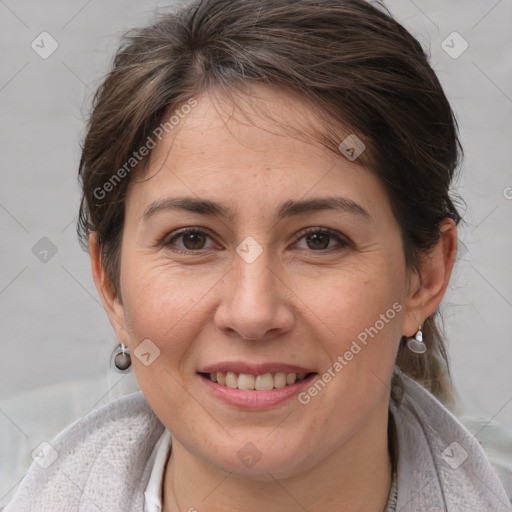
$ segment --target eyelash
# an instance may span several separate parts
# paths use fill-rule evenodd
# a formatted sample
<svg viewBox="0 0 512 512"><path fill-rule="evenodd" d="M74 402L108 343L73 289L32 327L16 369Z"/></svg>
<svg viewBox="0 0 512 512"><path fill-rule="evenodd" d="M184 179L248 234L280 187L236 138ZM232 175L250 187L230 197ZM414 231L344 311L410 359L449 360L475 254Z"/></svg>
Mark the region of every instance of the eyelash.
<svg viewBox="0 0 512 512"><path fill-rule="evenodd" d="M204 230L197 228L186 228L174 234L169 240L161 242L164 247L168 248L174 252L185 254L192 254L207 251L210 249L199 249L195 250L187 249L171 248L174 241L184 236L192 233L205 235L211 239L210 235ZM308 235L318 233L325 234L336 240L340 246L334 251L339 251L351 245L347 240L341 237L335 232L327 228L319 228L312 227L304 229L296 239L294 243L295 244L304 238ZM316 250L309 250L309 252L315 253L330 252L334 249L330 248Z"/></svg>

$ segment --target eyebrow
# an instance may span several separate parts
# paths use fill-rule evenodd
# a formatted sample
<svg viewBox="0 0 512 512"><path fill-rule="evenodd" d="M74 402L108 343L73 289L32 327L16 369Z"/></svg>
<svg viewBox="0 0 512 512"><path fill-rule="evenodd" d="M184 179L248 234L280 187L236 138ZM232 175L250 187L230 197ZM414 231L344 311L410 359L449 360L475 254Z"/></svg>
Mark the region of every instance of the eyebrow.
<svg viewBox="0 0 512 512"><path fill-rule="evenodd" d="M208 216L226 218L224 219L234 220L234 215L229 208L213 201L194 197L180 197L178 198L167 198L155 201L149 205L142 217L142 221L147 221L156 214L164 211L173 210L181 210ZM342 211L359 215L368 219L372 219L370 215L362 206L350 199L345 197L328 197L324 198L315 198L299 201L289 200L282 204L278 212L278 219L296 216L307 213L330 210Z"/></svg>

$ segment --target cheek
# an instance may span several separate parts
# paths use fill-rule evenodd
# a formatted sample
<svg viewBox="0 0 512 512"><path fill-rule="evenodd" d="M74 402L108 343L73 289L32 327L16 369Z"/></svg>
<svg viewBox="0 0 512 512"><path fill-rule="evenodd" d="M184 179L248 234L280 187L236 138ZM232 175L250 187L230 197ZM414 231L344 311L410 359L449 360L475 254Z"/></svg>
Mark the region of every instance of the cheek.
<svg viewBox="0 0 512 512"><path fill-rule="evenodd" d="M198 303L205 294L206 284L200 280L185 279L177 272L159 265L150 264L142 259L138 263L135 259L125 265L122 285L126 323L131 346L132 355L143 341L148 339L157 347L158 357L147 366L136 357L131 357L138 384L157 415L167 425L178 431L182 427L174 423L183 411L190 406L188 394L183 392L190 368L182 367L189 361L187 357L193 346L193 340L199 337L202 322L198 320ZM194 421L193 417L186 422L189 429ZM167 418L168 410L173 410L173 418ZM195 411L199 417L200 411Z"/></svg>
<svg viewBox="0 0 512 512"><path fill-rule="evenodd" d="M296 294L302 297L308 297L307 302L308 307L313 313L319 328L318 334L323 333L321 337L330 360L333 360L350 348L352 341L359 340L364 344L365 340L380 339L382 343L365 346L368 354L394 351L387 341L393 344L400 338L401 322L401 312L404 300L404 274L400 269L399 264L376 259L367 265L344 269L323 278L312 280L304 280ZM311 293L312 288L315 292Z"/></svg>
<svg viewBox="0 0 512 512"><path fill-rule="evenodd" d="M162 352L170 364L176 364L200 330L201 324L197 317L201 309L201 302L218 279L211 278L213 273L203 278L192 272L185 272L177 268L172 268L168 265L134 259L124 265L122 286L126 321L129 336L135 346L145 339L150 339Z"/></svg>
<svg viewBox="0 0 512 512"><path fill-rule="evenodd" d="M315 304L310 307L318 312L327 328L322 328L323 333L321 350L325 353L325 365L318 377L326 383L325 388L320 384L314 389L306 390L307 396L303 396L304 400L309 400L314 414L322 415L327 409L334 425L344 425L349 431L365 419L387 393L387 385L392 374L401 333L401 320L403 308L404 272L398 257L395 264L392 258L374 258L371 264L358 267L354 266L348 271L338 273L329 286L314 296ZM336 436L336 428L332 428L331 435Z"/></svg>

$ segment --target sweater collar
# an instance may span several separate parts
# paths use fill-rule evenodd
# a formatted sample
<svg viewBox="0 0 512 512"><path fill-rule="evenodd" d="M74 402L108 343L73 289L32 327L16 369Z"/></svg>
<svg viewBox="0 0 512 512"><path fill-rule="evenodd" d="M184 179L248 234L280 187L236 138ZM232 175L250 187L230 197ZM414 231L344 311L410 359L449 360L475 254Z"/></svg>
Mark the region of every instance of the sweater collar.
<svg viewBox="0 0 512 512"><path fill-rule="evenodd" d="M508 499L478 442L445 407L421 386L396 368L404 385L404 392L401 403L391 402L390 413L393 417L398 443L398 470L394 475L387 505L386 512L427 510L431 511L488 510L498 511L507 507ZM145 493L145 512L159 512L162 506L161 499L162 479L171 444L170 434L166 429L158 441L150 460L152 471Z"/></svg>
<svg viewBox="0 0 512 512"><path fill-rule="evenodd" d="M82 512L102 510L122 510L126 512L140 512L143 508L144 496L154 465L151 455L165 430L140 391L121 398L93 412L66 428L50 444L58 454L58 458L47 465L40 460L33 463L10 503L3 512L63 510ZM445 512L475 511L510 512L509 500L502 484L491 466L478 441L438 400L419 384L399 371L404 387L401 404L391 402L390 411L394 418L398 442L398 454L396 510L402 512L414 511Z"/></svg>
<svg viewBox="0 0 512 512"><path fill-rule="evenodd" d="M395 420L398 442L397 499L396 509L402 512L426 510L430 512L487 511L510 511L510 502L503 486L492 467L478 441L441 402L415 381L396 368L404 386L401 404L391 401L390 410Z"/></svg>

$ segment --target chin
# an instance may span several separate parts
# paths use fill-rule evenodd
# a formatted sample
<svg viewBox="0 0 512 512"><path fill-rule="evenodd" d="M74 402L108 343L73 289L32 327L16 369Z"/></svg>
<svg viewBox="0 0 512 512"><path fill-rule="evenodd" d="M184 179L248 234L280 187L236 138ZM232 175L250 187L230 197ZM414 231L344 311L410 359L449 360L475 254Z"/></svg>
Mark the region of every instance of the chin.
<svg viewBox="0 0 512 512"><path fill-rule="evenodd" d="M304 458L303 450L306 443L290 443L288 436L286 442L278 442L279 446L275 446L271 443L257 442L231 442L223 448L224 453L217 451L216 456L203 458L218 469L239 478L260 481L268 481L293 477L313 466L313 462L308 463ZM234 450L233 445L241 446Z"/></svg>

